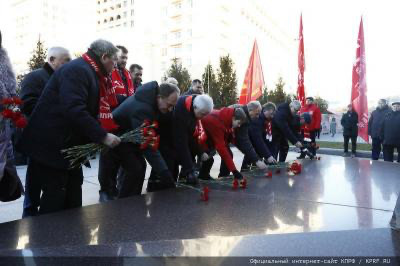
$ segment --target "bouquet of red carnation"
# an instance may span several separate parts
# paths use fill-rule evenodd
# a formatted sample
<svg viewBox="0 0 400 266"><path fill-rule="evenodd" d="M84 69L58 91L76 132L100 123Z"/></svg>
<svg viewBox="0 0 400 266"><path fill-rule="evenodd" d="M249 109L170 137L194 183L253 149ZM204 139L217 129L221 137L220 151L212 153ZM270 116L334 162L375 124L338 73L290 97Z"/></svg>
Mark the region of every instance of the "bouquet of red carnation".
<svg viewBox="0 0 400 266"><path fill-rule="evenodd" d="M120 136L121 142L129 142L140 145L140 149L146 149L148 146L154 150L158 150L160 140L155 130L158 128L158 124L157 120L152 123L146 119L143 124L139 127L131 131L127 132ZM96 154L102 151L102 150L107 147L103 144L93 143L88 144L75 146L61 151L61 152L66 154L64 158L68 159L70 162L70 167L74 168L86 163Z"/></svg>
<svg viewBox="0 0 400 266"><path fill-rule="evenodd" d="M25 128L27 124L27 120L26 119L21 112L20 107L23 103L21 99L17 97L14 97L10 98L5 98L1 100L1 104L2 104L4 108L1 114L4 118L9 119L10 119L17 128Z"/></svg>

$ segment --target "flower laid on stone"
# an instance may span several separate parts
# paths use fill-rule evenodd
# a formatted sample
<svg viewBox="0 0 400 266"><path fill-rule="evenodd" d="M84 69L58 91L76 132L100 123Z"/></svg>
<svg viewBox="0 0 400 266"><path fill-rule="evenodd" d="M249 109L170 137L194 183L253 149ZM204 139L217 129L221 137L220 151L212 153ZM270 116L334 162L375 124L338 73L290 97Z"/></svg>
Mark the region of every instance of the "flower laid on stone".
<svg viewBox="0 0 400 266"><path fill-rule="evenodd" d="M13 97L11 98L5 98L1 100L1 104L3 105L3 110L1 114L4 118L9 119L12 121L17 128L25 128L27 124L27 121L20 109L20 105L23 103L21 99L17 97Z"/></svg>
<svg viewBox="0 0 400 266"><path fill-rule="evenodd" d="M300 174L302 170L302 165L297 161L295 161L291 163L288 168L288 171L290 175L295 175Z"/></svg>
<svg viewBox="0 0 400 266"><path fill-rule="evenodd" d="M210 190L209 189L206 185L201 191L200 197L201 195L201 200L206 201L208 201L209 197L208 195Z"/></svg>
<svg viewBox="0 0 400 266"><path fill-rule="evenodd" d="M121 142L128 142L140 145L140 149L145 149L148 147L155 151L158 150L160 139L155 130L158 128L158 124L157 120L152 123L146 119L143 124L139 127L131 131L125 133L120 136ZM61 151L70 162L70 167L73 168L79 167L82 164L86 163L96 154L100 152L107 147L103 144L93 143L88 144L80 145L65 149Z"/></svg>
<svg viewBox="0 0 400 266"><path fill-rule="evenodd" d="M265 176L268 178L272 178L272 171L267 171L269 172L266 172Z"/></svg>
<svg viewBox="0 0 400 266"><path fill-rule="evenodd" d="M248 179L244 178L240 181L240 187L244 189L246 188L247 184L247 180Z"/></svg>
<svg viewBox="0 0 400 266"><path fill-rule="evenodd" d="M200 199L203 201L208 201L209 199L209 194L210 190L208 186L203 186L201 189L191 185L186 184L182 182L179 182L179 179L178 182L175 184L179 187L182 187L191 189L199 192L200 194Z"/></svg>

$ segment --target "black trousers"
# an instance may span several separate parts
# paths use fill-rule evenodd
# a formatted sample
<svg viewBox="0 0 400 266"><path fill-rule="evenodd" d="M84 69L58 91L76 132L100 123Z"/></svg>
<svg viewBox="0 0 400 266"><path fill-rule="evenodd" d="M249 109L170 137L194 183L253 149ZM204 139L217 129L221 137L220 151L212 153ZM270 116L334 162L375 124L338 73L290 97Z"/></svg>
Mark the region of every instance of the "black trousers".
<svg viewBox="0 0 400 266"><path fill-rule="evenodd" d="M39 214L44 214L82 206L82 191L83 175L82 168L78 168L70 170L66 170L53 168L30 159L29 166L33 169L31 178L36 179L36 178L40 179L41 188L42 194L40 198L39 210Z"/></svg>
<svg viewBox="0 0 400 266"><path fill-rule="evenodd" d="M116 189L116 178L121 166L122 168L120 182L120 187L118 197L121 198L128 197L134 195L140 195L142 190L146 169L146 162L142 154L134 144L130 143L123 143L112 149L104 149L100 157L99 168L99 174L98 176L100 184L102 190L111 193Z"/></svg>
<svg viewBox="0 0 400 266"><path fill-rule="evenodd" d="M347 153L348 151L348 147L349 141L351 138L352 148L352 153L356 153L357 143L357 136L344 136L344 152Z"/></svg>
<svg viewBox="0 0 400 266"><path fill-rule="evenodd" d="M383 145L383 151L384 161L394 162L394 149L396 148L398 153L400 152L400 146L390 145ZM400 164L400 156L398 155L397 162L399 162Z"/></svg>
<svg viewBox="0 0 400 266"><path fill-rule="evenodd" d="M38 209L40 205L41 188L40 179L41 172L41 168L38 164L33 162L32 160L28 159L28 163L27 168L25 184L25 194L23 206L23 212L22 217L34 216L38 214Z"/></svg>
<svg viewBox="0 0 400 266"><path fill-rule="evenodd" d="M379 138L372 138L372 160L377 160L379 159L382 148L382 140Z"/></svg>
<svg viewBox="0 0 400 266"><path fill-rule="evenodd" d="M225 177L230 175L230 172L224 161L223 161L221 157L221 163L220 168L219 177ZM228 145L227 148L232 158L233 158L233 153ZM211 164L210 171L212 166Z"/></svg>

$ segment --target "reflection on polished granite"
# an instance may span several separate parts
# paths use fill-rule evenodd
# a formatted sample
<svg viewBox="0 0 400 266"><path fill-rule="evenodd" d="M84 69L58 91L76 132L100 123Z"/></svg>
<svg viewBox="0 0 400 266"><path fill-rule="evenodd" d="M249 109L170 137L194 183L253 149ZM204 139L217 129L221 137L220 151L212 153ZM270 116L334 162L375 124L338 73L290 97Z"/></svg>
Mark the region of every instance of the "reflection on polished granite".
<svg viewBox="0 0 400 266"><path fill-rule="evenodd" d="M71 256L82 254L97 254L106 249L122 256L127 255L117 247L140 247L135 254L161 255L157 252L173 256L196 256L194 252L181 247L183 242L198 248L201 255L217 256L220 249L225 246L232 246L224 254L228 256L293 255L297 252L306 256L313 254L325 255L324 250L330 254L336 250L341 254L368 254L369 250L375 250L384 257L398 253L398 235L391 232L388 226L396 201L400 185L398 179L400 165L366 160L324 156L321 161L303 161L303 171L301 175L289 176L285 172L274 174L272 179L248 174L248 189L235 191L228 187L212 183L209 202L202 202L197 191L185 188L172 189L56 213L0 224L0 255L13 254L28 254L12 250L30 251L36 254L71 254ZM286 253L282 250L274 247L294 245L296 241L305 245L293 249L292 253ZM359 244L350 244L356 238L360 238ZM367 238L374 239L373 243L368 244ZM378 249L374 248L379 242L382 248ZM128 252L131 256L134 249L130 248ZM226 241L215 245L219 241ZM149 251L145 252L147 246Z"/></svg>

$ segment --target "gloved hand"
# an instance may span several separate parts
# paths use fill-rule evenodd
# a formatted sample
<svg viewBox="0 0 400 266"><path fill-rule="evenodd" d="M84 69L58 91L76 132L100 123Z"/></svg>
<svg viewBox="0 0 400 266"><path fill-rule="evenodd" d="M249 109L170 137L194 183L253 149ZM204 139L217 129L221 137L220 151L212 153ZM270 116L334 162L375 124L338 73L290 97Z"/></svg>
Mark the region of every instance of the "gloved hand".
<svg viewBox="0 0 400 266"><path fill-rule="evenodd" d="M233 174L235 179L239 179L239 180L243 179L243 177L241 173L239 171L235 170L234 172L233 170Z"/></svg>
<svg viewBox="0 0 400 266"><path fill-rule="evenodd" d="M103 144L110 148L113 148L119 145L121 141L121 139L117 136L113 134L109 133L107 133L107 134L103 141Z"/></svg>
<svg viewBox="0 0 400 266"><path fill-rule="evenodd" d="M277 163L276 159L272 156L271 156L267 159L268 163L272 164L276 164Z"/></svg>
<svg viewBox="0 0 400 266"><path fill-rule="evenodd" d="M201 161L203 162L209 160L210 156L206 153L203 153L201 156Z"/></svg>
<svg viewBox="0 0 400 266"><path fill-rule="evenodd" d="M303 146L303 144L299 141L295 143L295 146L298 148L302 148Z"/></svg>
<svg viewBox="0 0 400 266"><path fill-rule="evenodd" d="M261 160L260 160L256 162L256 166L260 169L263 170L267 169L267 165Z"/></svg>
<svg viewBox="0 0 400 266"><path fill-rule="evenodd" d="M198 184L198 178L194 170L190 172L189 172L186 177L186 183L190 185L194 185Z"/></svg>
<svg viewBox="0 0 400 266"><path fill-rule="evenodd" d="M169 170L164 170L164 171L160 173L160 180L164 187L169 188L176 188L175 181L172 176L172 175Z"/></svg>

